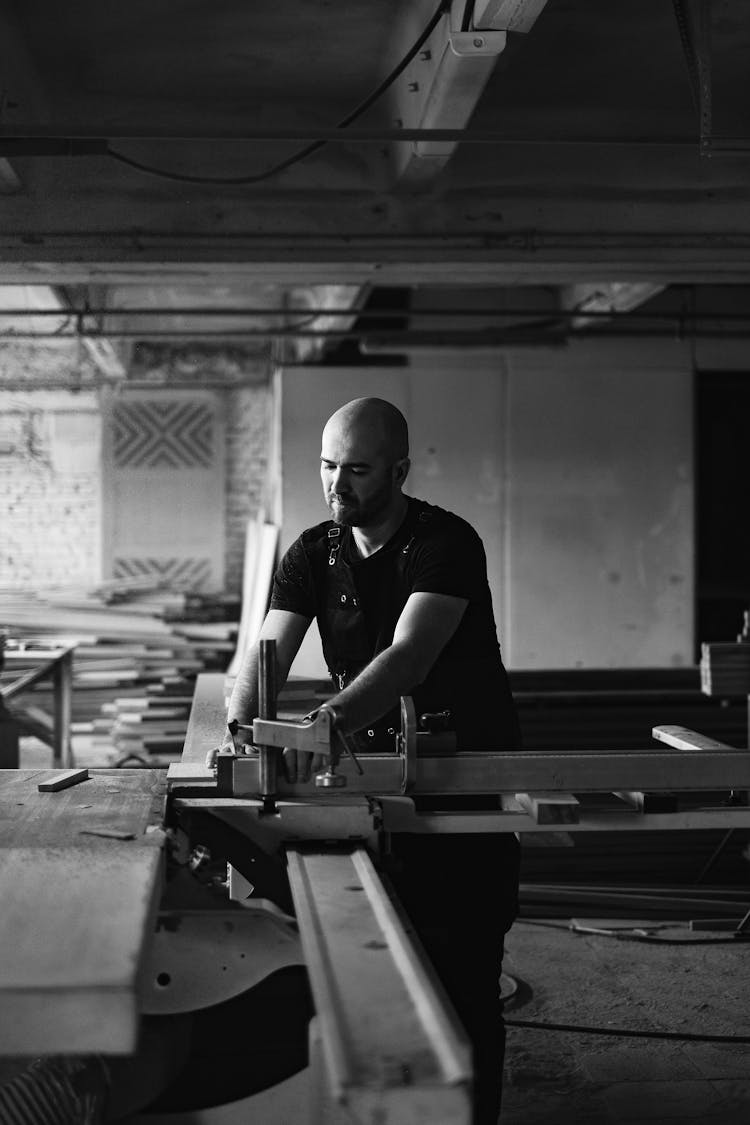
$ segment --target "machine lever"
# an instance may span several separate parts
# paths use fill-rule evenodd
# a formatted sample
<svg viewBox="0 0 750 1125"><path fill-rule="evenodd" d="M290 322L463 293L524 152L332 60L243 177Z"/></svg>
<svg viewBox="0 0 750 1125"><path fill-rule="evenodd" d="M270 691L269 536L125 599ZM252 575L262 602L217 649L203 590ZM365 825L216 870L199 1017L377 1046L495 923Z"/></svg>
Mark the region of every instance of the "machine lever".
<svg viewBox="0 0 750 1125"><path fill-rule="evenodd" d="M250 734L250 742L252 745L252 739L253 729L252 725L244 724L240 724L236 719L228 722L227 727L231 736L235 751L240 753L240 749L237 744L236 737L239 732L245 732Z"/></svg>

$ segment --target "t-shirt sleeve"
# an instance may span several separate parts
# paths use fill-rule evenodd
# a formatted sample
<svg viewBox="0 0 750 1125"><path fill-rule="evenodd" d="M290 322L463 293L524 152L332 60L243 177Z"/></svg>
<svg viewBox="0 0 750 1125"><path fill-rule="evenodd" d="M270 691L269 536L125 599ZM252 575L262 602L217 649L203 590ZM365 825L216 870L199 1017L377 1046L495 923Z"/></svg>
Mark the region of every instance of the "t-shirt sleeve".
<svg viewBox="0 0 750 1125"><path fill-rule="evenodd" d="M411 582L411 592L438 593L462 598L472 601L480 600L487 585L486 557L481 539L469 524L461 520L451 524L430 530L414 552Z"/></svg>
<svg viewBox="0 0 750 1125"><path fill-rule="evenodd" d="M300 537L289 548L280 561L274 576L270 605L270 609L278 609L296 613L311 619L316 616L316 606L309 560Z"/></svg>

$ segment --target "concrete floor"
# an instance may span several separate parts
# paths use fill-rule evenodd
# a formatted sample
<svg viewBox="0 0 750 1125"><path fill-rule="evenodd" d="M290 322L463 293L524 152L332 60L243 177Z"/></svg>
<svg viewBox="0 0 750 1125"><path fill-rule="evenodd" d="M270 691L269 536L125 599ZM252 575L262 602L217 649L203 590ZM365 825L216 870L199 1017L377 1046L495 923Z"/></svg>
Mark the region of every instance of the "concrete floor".
<svg viewBox="0 0 750 1125"><path fill-rule="evenodd" d="M614 1037L508 1026L502 1125L626 1125L682 1121L744 1125L750 1120L750 949L747 943L654 945L576 934L570 931L519 921L508 936L504 970L522 983L517 1000L506 1004L506 1019L533 1020L609 1028L668 1031L683 1034L746 1036L748 1043L717 1043ZM726 938L728 934L690 934L686 929L662 931L660 937Z"/></svg>

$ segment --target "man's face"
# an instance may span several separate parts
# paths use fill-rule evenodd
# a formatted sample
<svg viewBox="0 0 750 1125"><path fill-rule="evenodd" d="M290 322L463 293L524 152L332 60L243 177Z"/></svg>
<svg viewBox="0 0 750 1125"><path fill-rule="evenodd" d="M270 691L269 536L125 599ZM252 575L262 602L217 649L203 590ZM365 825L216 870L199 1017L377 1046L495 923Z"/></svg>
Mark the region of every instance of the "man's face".
<svg viewBox="0 0 750 1125"><path fill-rule="evenodd" d="M363 527L371 526L386 516L387 511L398 491L393 466L382 453L382 443L374 432L340 426L327 426L323 433L321 457L321 479L325 498L334 522L339 525Z"/></svg>

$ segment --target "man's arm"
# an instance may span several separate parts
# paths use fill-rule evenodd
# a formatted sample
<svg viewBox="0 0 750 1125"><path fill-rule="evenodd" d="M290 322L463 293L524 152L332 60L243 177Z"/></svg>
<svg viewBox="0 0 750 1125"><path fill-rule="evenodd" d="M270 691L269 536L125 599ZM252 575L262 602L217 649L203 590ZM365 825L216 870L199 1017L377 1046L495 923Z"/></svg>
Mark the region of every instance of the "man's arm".
<svg viewBox="0 0 750 1125"><path fill-rule="evenodd" d="M290 611L269 609L260 632L258 642L250 648L244 657L231 694L228 709L228 721L236 720L242 724L250 724L258 714L258 687L259 641L266 639L276 640L277 685L280 690L286 682L291 666L312 619ZM215 765L216 749L208 752L206 762L209 767ZM231 749L232 740L227 731L221 745Z"/></svg>
<svg viewBox="0 0 750 1125"><path fill-rule="evenodd" d="M260 640L274 640L276 645L277 683L279 691L284 686L294 659L310 624L310 619L299 614L284 610L270 609L265 619L259 635L259 640L248 652L244 658L231 695L228 710L228 720L236 720L241 723L250 723L258 714L258 673Z"/></svg>
<svg viewBox="0 0 750 1125"><path fill-rule="evenodd" d="M328 701L335 709L337 716L336 727L344 734L350 734L379 719L397 704L400 696L408 693L425 679L441 652L456 630L468 604L468 599L435 593L416 592L411 594L397 622L392 644L372 660L348 687Z"/></svg>

